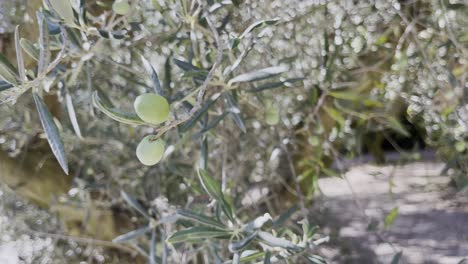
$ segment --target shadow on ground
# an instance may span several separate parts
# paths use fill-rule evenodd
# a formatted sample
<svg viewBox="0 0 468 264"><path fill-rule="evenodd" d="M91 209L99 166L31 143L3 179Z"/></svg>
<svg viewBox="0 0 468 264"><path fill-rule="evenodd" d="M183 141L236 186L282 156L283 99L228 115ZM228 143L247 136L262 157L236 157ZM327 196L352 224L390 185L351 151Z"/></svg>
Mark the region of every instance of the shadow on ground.
<svg viewBox="0 0 468 264"><path fill-rule="evenodd" d="M318 213L323 230L331 236L332 242L322 250L322 254L335 263L390 263L396 252L403 251L403 256L400 263L457 263L468 256L468 198L466 194L456 193L448 187L450 178L440 174L444 164L431 162L418 162L397 166L373 166L367 165L354 167L346 173L345 179L335 178L324 178L318 182L323 193L314 209ZM385 226L385 219L393 209L399 211L391 225Z"/></svg>

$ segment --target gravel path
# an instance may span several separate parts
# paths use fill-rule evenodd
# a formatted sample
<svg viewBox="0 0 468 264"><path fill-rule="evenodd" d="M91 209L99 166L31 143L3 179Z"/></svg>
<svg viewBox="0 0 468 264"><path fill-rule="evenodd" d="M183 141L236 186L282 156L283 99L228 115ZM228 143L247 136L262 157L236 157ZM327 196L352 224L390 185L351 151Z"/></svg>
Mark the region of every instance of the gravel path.
<svg viewBox="0 0 468 264"><path fill-rule="evenodd" d="M404 252L399 263L451 263L460 263L463 258L468 256L468 194L449 192L449 177L439 175L444 164L431 162L417 162L399 166L376 166L366 165L354 167L347 172L345 179L335 178L326 178L318 180L323 196L315 209L321 217L322 229L329 234L334 242L323 249L321 253L334 263L391 263L396 251ZM392 210L398 212L393 222L389 220L388 227L384 224L386 218Z"/></svg>

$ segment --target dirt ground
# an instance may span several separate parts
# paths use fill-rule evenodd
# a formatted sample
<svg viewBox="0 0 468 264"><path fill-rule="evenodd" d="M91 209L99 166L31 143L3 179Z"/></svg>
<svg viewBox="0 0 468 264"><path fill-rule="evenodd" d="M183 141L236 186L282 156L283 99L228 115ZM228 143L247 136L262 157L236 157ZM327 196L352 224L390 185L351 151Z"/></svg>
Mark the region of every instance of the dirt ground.
<svg viewBox="0 0 468 264"><path fill-rule="evenodd" d="M403 165L380 166L364 165L354 167L347 172L344 178L324 178L318 182L323 193L320 204L315 209L324 232L329 234L332 242L320 251L332 263L391 263L396 253L402 251L402 256L399 263L439 263L443 264L464 263L463 259L468 256L468 194L456 192L449 187L450 178L440 174L444 164L435 162L416 162ZM398 212L392 223L388 215L392 210ZM388 222L386 228L384 223L386 218Z"/></svg>

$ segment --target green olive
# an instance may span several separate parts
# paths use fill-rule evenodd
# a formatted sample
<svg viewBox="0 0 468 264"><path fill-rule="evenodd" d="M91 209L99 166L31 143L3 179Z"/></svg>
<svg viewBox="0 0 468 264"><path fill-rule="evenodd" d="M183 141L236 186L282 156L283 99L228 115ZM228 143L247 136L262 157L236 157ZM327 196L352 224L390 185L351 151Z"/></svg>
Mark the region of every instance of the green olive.
<svg viewBox="0 0 468 264"><path fill-rule="evenodd" d="M268 125L275 125L279 123L280 116L279 115L279 111L277 107L273 105L269 104L267 104L265 114L265 120Z"/></svg>
<svg viewBox="0 0 468 264"><path fill-rule="evenodd" d="M148 123L155 124L159 124L164 122L168 120L169 114L169 105L166 99L159 95L152 93L146 93L148 94L143 94L137 97L134 103L134 107L137 114L142 120Z"/></svg>
<svg viewBox="0 0 468 264"><path fill-rule="evenodd" d="M140 162L145 165L150 166L157 164L162 158L164 154L165 150L165 144L163 140L159 139L154 141L150 141L151 136L145 136L138 145L136 150L136 154Z"/></svg>
<svg viewBox="0 0 468 264"><path fill-rule="evenodd" d="M118 14L121 15L125 15L129 12L130 8L130 6L127 0L117 0L113 3L112 7L113 11Z"/></svg>

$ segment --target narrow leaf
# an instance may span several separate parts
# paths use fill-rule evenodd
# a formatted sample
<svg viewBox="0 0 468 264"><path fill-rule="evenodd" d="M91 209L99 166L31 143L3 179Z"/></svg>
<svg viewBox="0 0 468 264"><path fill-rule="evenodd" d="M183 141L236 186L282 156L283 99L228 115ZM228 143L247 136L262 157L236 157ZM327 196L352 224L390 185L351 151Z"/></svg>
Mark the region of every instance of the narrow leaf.
<svg viewBox="0 0 468 264"><path fill-rule="evenodd" d="M27 81L26 74L22 52L22 50L20 46L19 29L19 26L16 26L15 29L14 37L15 41L16 56L17 60L17 64L19 72L19 76L21 81Z"/></svg>
<svg viewBox="0 0 468 264"><path fill-rule="evenodd" d="M68 114L74 130L76 135L81 139L83 139L80 128L77 118L74 106L73 105L72 99L69 93L66 93L65 97L66 101L66 105Z"/></svg>
<svg viewBox="0 0 468 264"><path fill-rule="evenodd" d="M245 82L249 82L261 80L273 77L285 72L289 69L285 66L276 66L274 67L270 67L255 71L239 75L235 77L229 81L229 84Z"/></svg>
<svg viewBox="0 0 468 264"><path fill-rule="evenodd" d="M203 70L195 66L190 63L180 60L177 59L173 59L174 63L180 68L185 71L201 71Z"/></svg>
<svg viewBox="0 0 468 264"><path fill-rule="evenodd" d="M269 251L267 251L264 257L264 264L271 264L271 252Z"/></svg>
<svg viewBox="0 0 468 264"><path fill-rule="evenodd" d="M237 252L244 249L246 247L257 237L257 232L253 232L243 239L239 241L232 242L228 245L228 249L232 252Z"/></svg>
<svg viewBox="0 0 468 264"><path fill-rule="evenodd" d="M212 199L219 201L223 199L223 195L222 191L221 186L206 170L202 169L198 169L198 173L199 179L205 191L209 194Z"/></svg>
<svg viewBox="0 0 468 264"><path fill-rule="evenodd" d="M221 223L213 218L187 210L178 210L177 213L179 215L183 218L192 221L199 223L203 225L223 230L227 228Z"/></svg>
<svg viewBox="0 0 468 264"><path fill-rule="evenodd" d="M150 264L156 264L156 253L155 255L156 247L156 232L155 228L153 228L151 234L151 238L149 246L150 250L149 258Z"/></svg>
<svg viewBox="0 0 468 264"><path fill-rule="evenodd" d="M389 228L391 226L398 215L398 207L394 207L386 217L384 221L384 228Z"/></svg>
<svg viewBox="0 0 468 264"><path fill-rule="evenodd" d="M245 123L241 115L240 109L233 95L229 93L225 93L227 103L229 107L229 110L233 119L235 123L243 133L246 133L246 128Z"/></svg>
<svg viewBox="0 0 468 264"><path fill-rule="evenodd" d="M5 81L1 80L0 81L0 92L2 92L3 91L11 88L14 87L13 85Z"/></svg>
<svg viewBox="0 0 468 264"><path fill-rule="evenodd" d="M92 96L93 102L93 103L98 109L109 117L119 122L132 125L138 125L147 124L142 120L134 113L132 113L124 112L109 106L100 98L97 91L95 91Z"/></svg>
<svg viewBox="0 0 468 264"><path fill-rule="evenodd" d="M158 75L155 70L147 59L142 56L144 55L141 55L141 57L144 67L148 74L151 78L153 83L153 86L157 94L164 96L163 92L159 79Z"/></svg>
<svg viewBox="0 0 468 264"><path fill-rule="evenodd" d="M113 242L118 243L126 242L130 240L133 240L144 235L150 230L152 229L152 227L148 225L148 226L143 227L129 232L124 234L117 237L112 240Z"/></svg>
<svg viewBox="0 0 468 264"><path fill-rule="evenodd" d="M396 253L392 259L391 264L399 264L403 253L401 250L399 253L398 251L397 255Z"/></svg>
<svg viewBox="0 0 468 264"><path fill-rule="evenodd" d="M64 172L68 175L68 165L63 143L61 138L57 127L54 121L52 116L43 100L39 95L33 92L33 98L35 102L40 119L43 128L46 134L48 141L53 153L58 161Z"/></svg>
<svg viewBox="0 0 468 264"><path fill-rule="evenodd" d="M279 88L284 87L292 87L294 83L300 81L304 80L304 78L290 78L292 79L287 79L283 81L270 83L267 83L251 89L247 91L250 92L261 92L267 90Z"/></svg>
<svg viewBox="0 0 468 264"><path fill-rule="evenodd" d="M152 219L147 212L147 210L136 200L130 196L124 191L121 191L121 195L124 200L132 207L142 215L146 217L148 219Z"/></svg>
<svg viewBox="0 0 468 264"><path fill-rule="evenodd" d="M67 24L73 25L74 23L74 16L73 9L70 3L70 0L49 0L50 5L51 3L51 8L63 19L64 19Z"/></svg>
<svg viewBox="0 0 468 264"><path fill-rule="evenodd" d="M35 47L33 43L27 39L21 38L20 43L21 46L28 55L35 60L38 61L40 56L39 49Z"/></svg>
<svg viewBox="0 0 468 264"><path fill-rule="evenodd" d="M4 80L6 82L14 86L18 84L17 81L18 77L16 68L13 66L3 54L0 54L0 78Z"/></svg>
<svg viewBox="0 0 468 264"><path fill-rule="evenodd" d="M258 231L258 237L264 242L269 245L273 247L281 247L287 249L291 249L295 250L299 249L299 247L293 243L285 239L276 237L271 234L267 232L262 231Z"/></svg>
<svg viewBox="0 0 468 264"><path fill-rule="evenodd" d="M406 137L410 137L410 134L406 128L402 125L400 121L398 121L395 117L391 116L388 116L387 119L391 128L402 135Z"/></svg>
<svg viewBox="0 0 468 264"><path fill-rule="evenodd" d="M187 121L180 126L180 130L181 132L185 132L194 126L199 119L209 110L211 106L213 106L219 97L220 96L216 96L216 97L208 99L198 111L194 114L192 118Z"/></svg>
<svg viewBox="0 0 468 264"><path fill-rule="evenodd" d="M341 127L343 127L345 123L345 120L341 113L335 109L330 107L324 106L323 107L323 108L327 114L341 125Z"/></svg>
<svg viewBox="0 0 468 264"><path fill-rule="evenodd" d="M228 231L224 231L207 227L194 227L178 231L171 235L167 240L168 242L173 244L177 243L186 242L200 242L200 240L218 238L229 237L231 233Z"/></svg>
<svg viewBox="0 0 468 264"><path fill-rule="evenodd" d="M258 28L269 25L273 25L277 23L280 19L278 18L273 18L275 19L270 19L258 21L252 24L247 28L244 31L239 37L239 39L240 39L244 38L247 34Z"/></svg>
<svg viewBox="0 0 468 264"><path fill-rule="evenodd" d="M358 93L354 92L338 91L332 91L334 92L329 92L329 95L335 98L340 99L354 101L362 99L362 96Z"/></svg>

